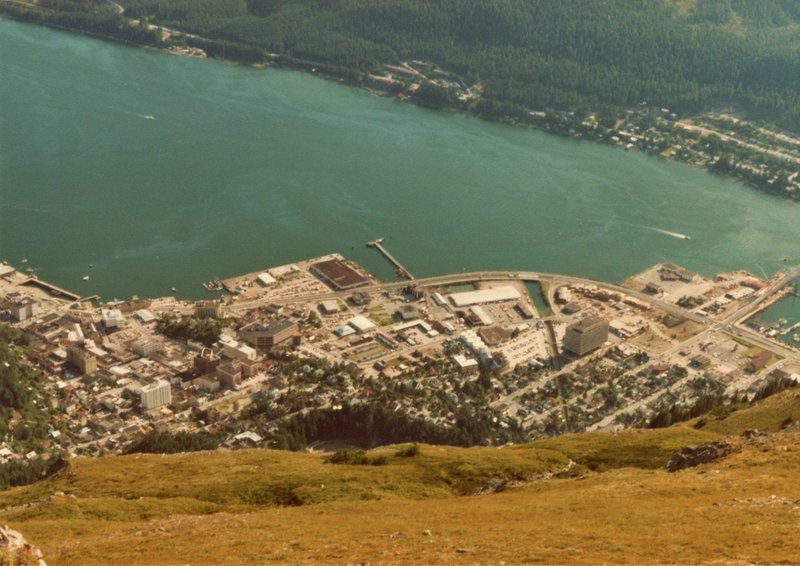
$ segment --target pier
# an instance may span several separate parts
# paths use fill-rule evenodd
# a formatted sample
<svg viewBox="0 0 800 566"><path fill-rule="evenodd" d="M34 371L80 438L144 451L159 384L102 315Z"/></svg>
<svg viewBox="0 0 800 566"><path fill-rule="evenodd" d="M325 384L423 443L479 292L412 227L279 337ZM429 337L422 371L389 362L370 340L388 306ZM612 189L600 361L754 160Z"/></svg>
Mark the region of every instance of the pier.
<svg viewBox="0 0 800 566"><path fill-rule="evenodd" d="M44 290L55 297L66 299L72 301L80 301L81 296L68 291L54 285L33 277L31 277L19 284L24 285L33 286Z"/></svg>
<svg viewBox="0 0 800 566"><path fill-rule="evenodd" d="M412 274L391 254L386 249L382 244L384 238L379 238L375 240L367 242L366 246L374 248L389 261L391 265L395 268L395 272L398 277L402 279L413 280L414 278Z"/></svg>

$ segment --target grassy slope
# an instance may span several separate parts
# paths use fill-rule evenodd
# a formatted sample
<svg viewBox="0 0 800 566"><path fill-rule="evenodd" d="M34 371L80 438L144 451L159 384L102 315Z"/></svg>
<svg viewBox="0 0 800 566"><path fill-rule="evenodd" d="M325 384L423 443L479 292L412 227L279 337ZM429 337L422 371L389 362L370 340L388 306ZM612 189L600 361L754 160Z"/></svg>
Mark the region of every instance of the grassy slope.
<svg viewBox="0 0 800 566"><path fill-rule="evenodd" d="M10 524L43 549L48 563L262 563L275 561L427 563L524 562L799 562L800 552L794 542L800 491L795 479L800 471L800 433L779 433L757 440L723 461L669 475L662 466L676 448L752 428L770 429L778 413L798 411L800 395L791 391L696 430L685 425L656 431L576 435L504 449L423 446L419 457L399 458L393 446L373 451L391 456L386 467L326 465L319 456L266 451L219 452L167 457L145 455L74 460L69 470L45 482L0 493L0 522ZM495 479L516 480L504 493L463 497ZM546 474L563 470L571 458L578 463L567 475L580 476L543 481Z"/></svg>

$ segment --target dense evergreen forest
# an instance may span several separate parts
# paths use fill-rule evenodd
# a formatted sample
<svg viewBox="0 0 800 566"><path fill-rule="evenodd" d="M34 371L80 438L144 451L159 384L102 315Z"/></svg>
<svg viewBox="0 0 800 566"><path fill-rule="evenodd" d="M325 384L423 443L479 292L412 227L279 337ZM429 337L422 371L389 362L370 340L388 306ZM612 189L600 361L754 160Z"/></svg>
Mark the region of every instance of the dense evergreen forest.
<svg viewBox="0 0 800 566"><path fill-rule="evenodd" d="M346 406L339 410L321 409L298 414L282 422L279 429L270 439L270 446L279 449L300 450L317 441L343 440L364 448L408 442L463 446L488 445L498 445L510 442L523 442L529 439L519 428L502 429L495 424L490 413L476 413L469 409L459 410L454 425L450 427L432 425L424 420L411 418L406 415L375 404ZM257 406L250 411L251 417L259 411Z"/></svg>
<svg viewBox="0 0 800 566"><path fill-rule="evenodd" d="M219 442L208 434L182 431L175 434L153 430L127 447L124 451L125 454L146 453L167 454L208 450L213 450L219 447Z"/></svg>
<svg viewBox="0 0 800 566"><path fill-rule="evenodd" d="M789 129L800 130L800 2L793 0L423 0L120 0L125 16L191 32L207 39L187 38L187 43L199 44L211 54L249 62L264 60L269 54L356 80L385 63L425 60L456 74L469 84L481 83L485 92L476 111L490 114L521 108L611 112L645 103L685 114L732 104ZM84 29L93 16L100 31L113 31L118 16L110 3L97 0L40 0ZM154 39L145 27L124 32L125 39L147 43Z"/></svg>

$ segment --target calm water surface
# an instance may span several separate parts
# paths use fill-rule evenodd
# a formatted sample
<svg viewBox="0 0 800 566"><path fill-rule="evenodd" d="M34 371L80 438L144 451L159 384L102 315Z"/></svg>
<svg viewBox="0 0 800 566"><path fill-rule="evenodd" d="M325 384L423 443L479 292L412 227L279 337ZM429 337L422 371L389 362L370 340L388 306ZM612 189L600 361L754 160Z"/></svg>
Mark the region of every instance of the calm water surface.
<svg viewBox="0 0 800 566"><path fill-rule="evenodd" d="M414 107L297 72L253 69L150 52L0 19L0 258L17 265L25 257L43 278L85 294L100 293L104 299L165 295L173 285L183 297L203 296L201 282L336 251L356 260L380 277L391 278L391 269L364 242L385 235L387 247L417 276L476 269L526 269L567 273L619 281L657 261L670 260L707 274L737 267L772 274L786 260L800 264L800 208L692 168L633 153ZM690 234L691 240L678 239L655 229Z"/></svg>

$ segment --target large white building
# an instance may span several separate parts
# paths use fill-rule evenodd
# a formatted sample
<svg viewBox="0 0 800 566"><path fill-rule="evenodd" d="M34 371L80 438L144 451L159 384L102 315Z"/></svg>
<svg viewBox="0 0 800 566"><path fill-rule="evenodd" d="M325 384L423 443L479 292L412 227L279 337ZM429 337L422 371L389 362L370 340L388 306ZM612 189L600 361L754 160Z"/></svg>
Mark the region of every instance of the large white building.
<svg viewBox="0 0 800 566"><path fill-rule="evenodd" d="M17 321L24 321L38 314L38 303L32 299L28 298L24 298L14 302L10 308L11 313Z"/></svg>
<svg viewBox="0 0 800 566"><path fill-rule="evenodd" d="M350 320L348 324L356 330L360 334L366 332L375 328L377 326L373 322L366 317L362 315L358 315Z"/></svg>
<svg viewBox="0 0 800 566"><path fill-rule="evenodd" d="M102 309L101 313L104 326L109 329L114 328L120 328L124 326L124 317L119 309Z"/></svg>
<svg viewBox="0 0 800 566"><path fill-rule="evenodd" d="M143 386L141 390L141 405L144 410L151 410L171 403L171 388L170 383L162 379L155 382Z"/></svg>
<svg viewBox="0 0 800 566"><path fill-rule="evenodd" d="M450 294L449 297L454 306L459 307L488 303L519 299L521 296L520 292L513 286L500 286L502 287Z"/></svg>
<svg viewBox="0 0 800 566"><path fill-rule="evenodd" d="M257 360L257 351L252 347L245 344L241 344L232 340L223 342L223 355L234 360Z"/></svg>

